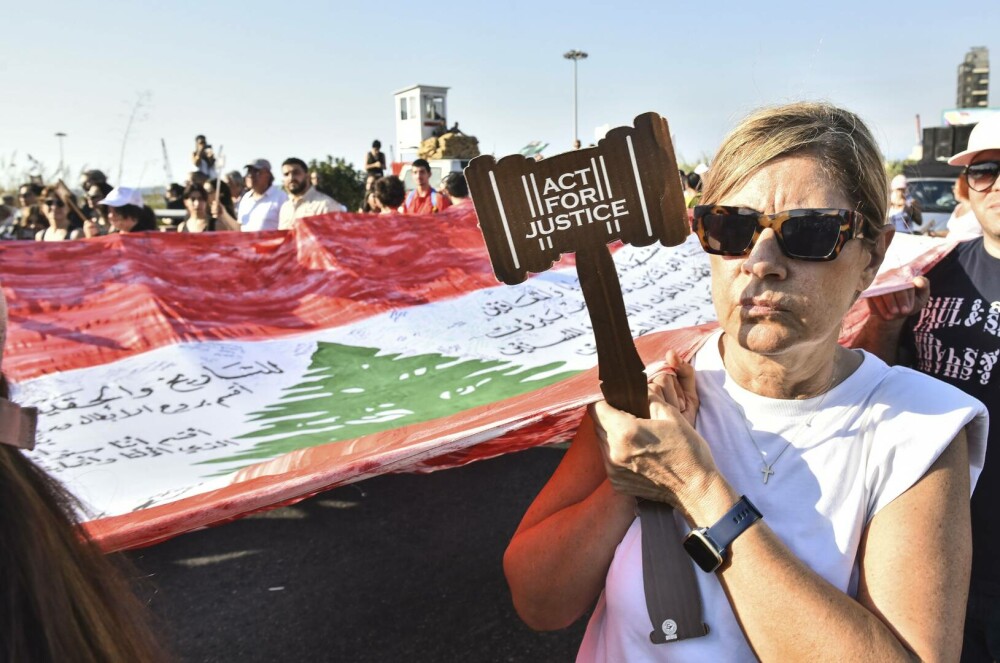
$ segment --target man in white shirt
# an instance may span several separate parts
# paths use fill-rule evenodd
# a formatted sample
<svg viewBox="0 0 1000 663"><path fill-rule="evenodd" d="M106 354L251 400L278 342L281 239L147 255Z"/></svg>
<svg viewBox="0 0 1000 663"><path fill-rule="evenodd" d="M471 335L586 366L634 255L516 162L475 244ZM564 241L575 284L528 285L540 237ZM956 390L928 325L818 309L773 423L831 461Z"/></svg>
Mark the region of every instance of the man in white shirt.
<svg viewBox="0 0 1000 663"><path fill-rule="evenodd" d="M239 202L237 213L238 221L243 231L273 230L279 228L279 215L281 206L288 200L287 196L280 188L273 186L274 180L270 163L264 159L258 159L246 165L247 177L251 183L251 189L245 193Z"/></svg>
<svg viewBox="0 0 1000 663"><path fill-rule="evenodd" d="M290 197L281 207L279 218L279 229L290 229L298 219L334 212L347 212L346 207L329 196L320 192L311 184L307 165L303 160L293 157L285 160L282 165L283 184Z"/></svg>

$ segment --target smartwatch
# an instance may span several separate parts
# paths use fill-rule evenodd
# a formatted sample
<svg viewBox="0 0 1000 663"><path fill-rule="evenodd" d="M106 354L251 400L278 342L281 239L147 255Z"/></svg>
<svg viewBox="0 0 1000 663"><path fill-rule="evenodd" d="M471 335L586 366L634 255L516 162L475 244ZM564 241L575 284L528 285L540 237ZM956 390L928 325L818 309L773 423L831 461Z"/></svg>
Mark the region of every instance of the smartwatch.
<svg viewBox="0 0 1000 663"><path fill-rule="evenodd" d="M684 540L683 546L687 553L702 570L708 573L716 571L725 562L725 553L734 540L754 523L763 517L746 496L741 496L740 500L716 523L711 528L698 528L691 531Z"/></svg>

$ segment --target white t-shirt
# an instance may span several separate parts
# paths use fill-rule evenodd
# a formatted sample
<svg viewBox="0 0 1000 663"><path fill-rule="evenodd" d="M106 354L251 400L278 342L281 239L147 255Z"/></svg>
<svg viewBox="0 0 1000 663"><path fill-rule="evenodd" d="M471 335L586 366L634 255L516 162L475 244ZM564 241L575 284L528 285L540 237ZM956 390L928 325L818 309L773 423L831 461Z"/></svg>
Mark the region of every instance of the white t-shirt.
<svg viewBox="0 0 1000 663"><path fill-rule="evenodd" d="M956 435L967 424L972 487L984 464L987 418L985 407L977 400L940 381L903 367L891 367L867 352L859 369L827 394L804 400L770 399L745 390L727 375L718 348L719 334L712 335L697 355L695 363L701 404L695 427L709 443L717 466L732 485L759 509L768 525L800 560L841 591L856 597L859 573L858 547L864 529L875 514L919 480ZM641 565L641 525L636 518L619 545L607 575L605 588L589 623L576 661L686 661L755 661L716 575L695 568L709 632L708 636L663 644L650 643L651 626L645 603ZM762 456L751 441L749 429L774 471L765 485L762 480ZM691 527L677 514L679 533Z"/></svg>
<svg viewBox="0 0 1000 663"><path fill-rule="evenodd" d="M957 216L953 213L947 223L948 238L956 240L972 238L984 235L982 228L973 210L969 209L966 213Z"/></svg>
<svg viewBox="0 0 1000 663"><path fill-rule="evenodd" d="M245 193L238 203L237 218L243 231L276 230L279 226L279 216L281 207L287 199L287 194L276 186L272 186L259 198L255 198L252 190Z"/></svg>
<svg viewBox="0 0 1000 663"><path fill-rule="evenodd" d="M296 220L333 212L347 212L346 207L331 197L317 190L315 186L310 186L306 193L298 199L290 198L281 206L279 216L279 230L292 229Z"/></svg>

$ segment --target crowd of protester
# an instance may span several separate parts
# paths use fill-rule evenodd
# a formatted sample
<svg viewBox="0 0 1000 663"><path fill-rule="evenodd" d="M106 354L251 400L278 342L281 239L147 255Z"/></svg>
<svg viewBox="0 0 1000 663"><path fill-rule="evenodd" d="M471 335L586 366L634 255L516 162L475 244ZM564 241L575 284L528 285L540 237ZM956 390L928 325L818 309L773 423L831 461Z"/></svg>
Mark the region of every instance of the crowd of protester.
<svg viewBox="0 0 1000 663"><path fill-rule="evenodd" d="M163 194L166 213L159 219L138 188L112 185L101 170L86 170L81 174L77 193L61 181L46 184L34 179L18 187L17 196L6 195L0 208L0 240L64 241L120 233L159 231L196 232L290 229L299 219L335 212L348 212L347 207L320 189L320 174L299 157L289 157L282 162L280 184L268 159L259 158L246 165L243 171L218 172L215 152L204 135L198 135L191 157L192 169L183 183L171 183ZM469 203L468 187L462 172L447 173L436 190L431 184L432 168L425 159L417 159L408 166L414 185L409 192L400 176L389 173L378 139L365 157L364 201L358 212L374 214L430 214Z"/></svg>
<svg viewBox="0 0 1000 663"><path fill-rule="evenodd" d="M590 408L560 468L530 508L505 555L504 566L518 613L536 629L562 628L593 608L579 660L627 660L656 652L644 614L638 497L667 502L700 525L697 564L711 576L699 583L717 633L677 651L793 660L804 651L823 651L847 661L863 653L973 662L1000 659L1000 529L994 512L1000 479L985 450L996 445L996 431L977 423L1000 408L995 367L1000 351L1000 115L981 122L949 164L964 168L953 189L958 204L945 230L930 229L902 174L888 183L874 139L855 115L825 104L793 104L752 114L727 139L712 165L678 172L697 235L709 258L721 329L695 356L695 367L668 353L668 369L650 381L650 419L636 419L601 402ZM0 519L1 578L0 660L161 660L164 656L123 574L78 533L72 496L21 453L34 445L35 413L10 403L0 374L0 487L7 516ZM295 156L281 162L281 187L267 159L256 159L239 172L219 173L212 145L198 135L187 182L166 189L166 208L186 212L176 232L249 231L292 228L299 219L349 210L319 187L319 174ZM79 178L80 197L63 183L26 182L0 205L0 238L14 240L56 241L162 230L139 189L112 185L101 171L87 170ZM472 204L463 173L449 173L433 188L431 164L419 158L407 166L413 189L388 170L377 140L365 163L365 214L431 214ZM874 278L894 234L924 232L966 239L904 290L868 298L870 319L856 342L867 354L839 347L840 320ZM744 430L761 458L760 470L733 446L733 430ZM805 463L805 454L828 438L837 464ZM846 534L847 548L814 536L832 522ZM789 498L820 485L824 492L817 508ZM6 330L6 306L0 292L0 349ZM778 443L773 461L754 437ZM706 500L687 486L712 487L716 500ZM722 532L726 521L740 522L754 514L737 532ZM771 519L749 529L761 517L746 488ZM837 419L854 410L865 411L858 421ZM937 379L891 368L905 364ZM820 415L834 423L808 431ZM772 468L790 447L776 480ZM713 541L714 531L726 533L728 542Z"/></svg>

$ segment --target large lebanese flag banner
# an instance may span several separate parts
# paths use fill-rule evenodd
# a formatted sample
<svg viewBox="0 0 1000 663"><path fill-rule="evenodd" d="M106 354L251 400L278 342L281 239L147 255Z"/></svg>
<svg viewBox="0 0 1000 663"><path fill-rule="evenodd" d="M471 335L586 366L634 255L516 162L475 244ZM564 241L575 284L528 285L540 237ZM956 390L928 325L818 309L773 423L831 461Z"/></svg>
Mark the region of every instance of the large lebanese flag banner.
<svg viewBox="0 0 1000 663"><path fill-rule="evenodd" d="M257 233L141 234L62 243L7 242L0 244L0 279L9 305L9 328L3 370L14 386L15 401L40 408L37 446L30 457L69 487L85 506L88 531L107 551L149 545L180 533L308 497L323 490L386 472L430 471L570 437L586 404L600 397L590 322L570 259L514 288L496 283L472 208L456 208L440 215L419 217L334 214L302 221L294 230ZM651 368L669 347L690 354L713 326L708 261L693 237L679 247L621 247L615 254L632 330L644 359ZM897 242L872 292L897 290L944 255L951 244L907 237ZM860 305L849 315L843 340L848 341L864 321L867 309Z"/></svg>

